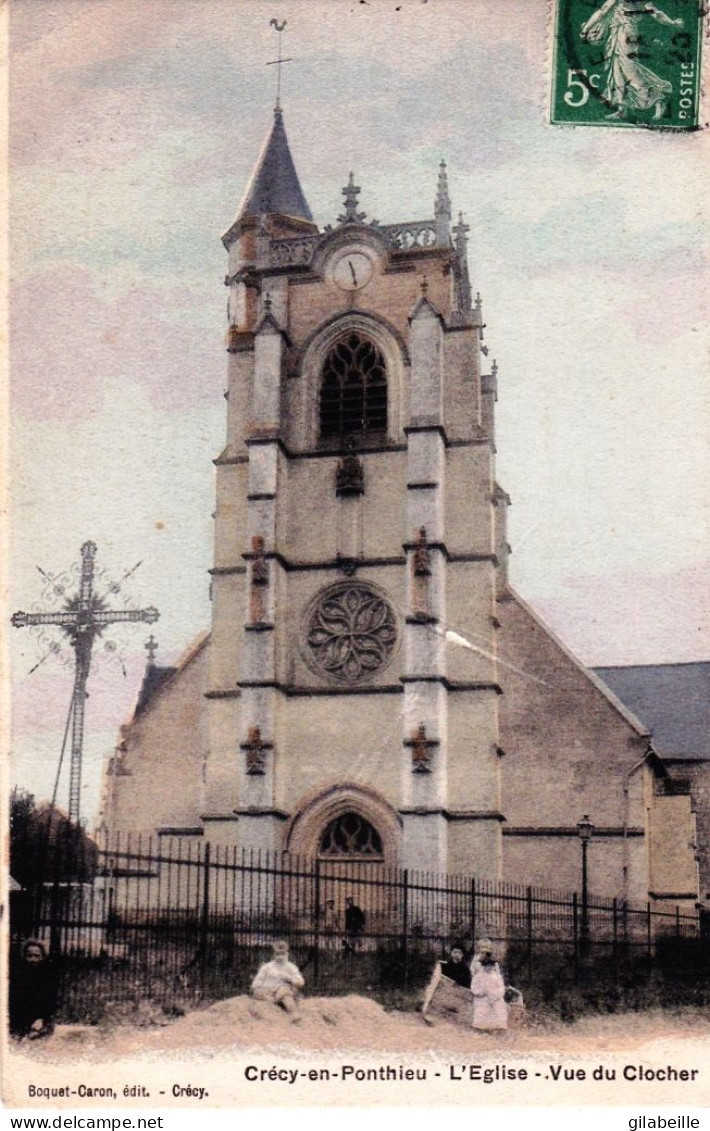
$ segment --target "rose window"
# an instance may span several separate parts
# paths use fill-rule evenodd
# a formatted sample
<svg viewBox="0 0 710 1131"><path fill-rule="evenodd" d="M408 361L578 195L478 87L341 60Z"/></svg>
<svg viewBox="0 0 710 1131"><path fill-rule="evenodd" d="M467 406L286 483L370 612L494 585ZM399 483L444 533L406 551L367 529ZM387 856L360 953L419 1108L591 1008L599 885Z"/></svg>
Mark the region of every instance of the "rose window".
<svg viewBox="0 0 710 1131"><path fill-rule="evenodd" d="M365 584L351 583L327 591L321 596L310 614L307 631L307 643L311 659L318 669L343 682L357 682L376 672L389 662L397 637L395 616L389 602Z"/></svg>

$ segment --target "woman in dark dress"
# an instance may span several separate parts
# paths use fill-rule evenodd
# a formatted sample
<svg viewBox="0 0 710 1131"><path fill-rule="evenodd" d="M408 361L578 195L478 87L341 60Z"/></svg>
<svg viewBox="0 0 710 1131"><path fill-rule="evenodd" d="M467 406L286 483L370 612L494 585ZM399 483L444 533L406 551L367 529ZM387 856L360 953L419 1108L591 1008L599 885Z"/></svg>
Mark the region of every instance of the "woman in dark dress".
<svg viewBox="0 0 710 1131"><path fill-rule="evenodd" d="M447 958L437 962L431 979L427 987L422 1007L422 1018L430 1023L427 1013L438 987L444 979L466 990L470 990L471 984L471 971L466 961L463 948L458 944L454 944L451 948Z"/></svg>
<svg viewBox="0 0 710 1131"><path fill-rule="evenodd" d="M54 1017L57 1001L57 981L53 963L48 959L45 943L37 939L29 939L24 942L19 960L11 963L9 997L11 1034L16 1037L34 1039L51 1034L54 1028Z"/></svg>

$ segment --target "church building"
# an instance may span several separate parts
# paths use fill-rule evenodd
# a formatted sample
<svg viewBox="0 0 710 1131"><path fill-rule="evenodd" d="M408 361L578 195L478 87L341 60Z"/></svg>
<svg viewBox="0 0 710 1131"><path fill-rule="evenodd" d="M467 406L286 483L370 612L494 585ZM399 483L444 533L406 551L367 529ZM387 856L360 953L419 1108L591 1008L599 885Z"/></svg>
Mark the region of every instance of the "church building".
<svg viewBox="0 0 710 1131"><path fill-rule="evenodd" d="M384 225L365 217L351 173L338 219L321 231L314 222L291 156L279 107L235 220L224 234L229 301L226 447L217 457L211 632L192 646L176 669L157 668L151 655L139 701L106 768L101 824L102 831L185 836L240 847L380 861L385 865L570 889L579 886L579 821L588 815L595 828L589 848L589 888L611 897L693 904L698 895L691 794L675 788L644 727L598 678L578 662L509 585L506 517L510 499L495 477L496 365L487 360L481 299L471 296L464 217L453 226L445 163L432 172L433 215L415 201L415 218Z"/></svg>

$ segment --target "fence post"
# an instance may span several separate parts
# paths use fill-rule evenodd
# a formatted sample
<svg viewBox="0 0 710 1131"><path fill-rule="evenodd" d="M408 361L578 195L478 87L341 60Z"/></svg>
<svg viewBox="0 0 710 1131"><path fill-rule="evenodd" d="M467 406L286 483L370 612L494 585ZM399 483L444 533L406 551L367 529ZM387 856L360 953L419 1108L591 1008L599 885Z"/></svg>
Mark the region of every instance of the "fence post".
<svg viewBox="0 0 710 1131"><path fill-rule="evenodd" d="M652 928L651 905L650 901L647 901L646 908L647 930L647 954L650 961L652 954Z"/></svg>
<svg viewBox="0 0 710 1131"><path fill-rule="evenodd" d="M402 901L402 950L404 983L406 987L409 982L408 941L409 896L409 869L404 868L402 875L403 884Z"/></svg>
<svg viewBox="0 0 710 1131"><path fill-rule="evenodd" d="M628 957L628 902L625 898L623 901L623 931L624 953L625 957Z"/></svg>
<svg viewBox="0 0 710 1131"><path fill-rule="evenodd" d="M207 953L210 903L210 877L211 843L206 841L203 862L203 883L199 950L201 958L201 991L204 995L207 967Z"/></svg>
<svg viewBox="0 0 710 1131"><path fill-rule="evenodd" d="M49 948L49 956L57 960L63 957L63 944L66 940L67 931L62 929L65 925L59 921L62 917L61 882L61 869L64 858L62 842L59 841L54 860L54 873L49 908L50 915ZM44 915L44 899L41 914ZM68 921L71 915L65 914ZM65 907L68 901L64 900Z"/></svg>
<svg viewBox="0 0 710 1131"><path fill-rule="evenodd" d="M579 980L579 957L578 934L578 896L576 890L572 897L573 938L573 952L574 974L575 985Z"/></svg>
<svg viewBox="0 0 710 1131"><path fill-rule="evenodd" d="M676 924L676 938L679 939L681 934L680 929L680 909L678 904L676 904L676 912L675 916Z"/></svg>
<svg viewBox="0 0 710 1131"><path fill-rule="evenodd" d="M527 948L528 970L528 981L532 983L533 971L533 904L532 887L528 886L526 892L526 906Z"/></svg>
<svg viewBox="0 0 710 1131"><path fill-rule="evenodd" d="M320 962L320 927L322 911L321 905L320 860L316 856L314 871L314 894L315 916L315 928L313 966L314 985L319 986Z"/></svg>
<svg viewBox="0 0 710 1131"><path fill-rule="evenodd" d="M476 943L476 917L477 913L476 902L476 882L475 878L471 878L471 910L470 914L471 934L471 941L473 950L475 953Z"/></svg>

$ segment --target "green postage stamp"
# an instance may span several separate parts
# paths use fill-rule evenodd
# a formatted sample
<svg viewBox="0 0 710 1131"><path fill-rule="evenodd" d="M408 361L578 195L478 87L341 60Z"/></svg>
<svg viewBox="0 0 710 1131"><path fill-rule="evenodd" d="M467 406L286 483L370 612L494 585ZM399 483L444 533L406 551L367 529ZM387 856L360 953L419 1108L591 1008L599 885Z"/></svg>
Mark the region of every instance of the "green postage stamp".
<svg viewBox="0 0 710 1131"><path fill-rule="evenodd" d="M704 3L700 0L602 0L555 0L551 109L552 124L629 126L685 130L698 129L699 121L701 47Z"/></svg>

